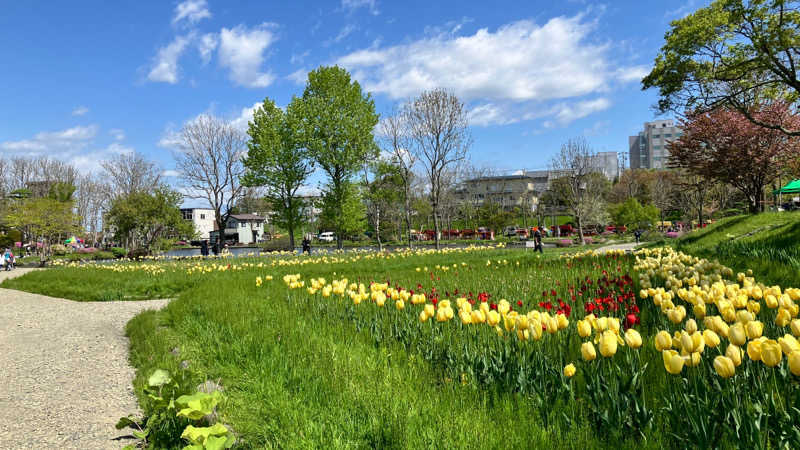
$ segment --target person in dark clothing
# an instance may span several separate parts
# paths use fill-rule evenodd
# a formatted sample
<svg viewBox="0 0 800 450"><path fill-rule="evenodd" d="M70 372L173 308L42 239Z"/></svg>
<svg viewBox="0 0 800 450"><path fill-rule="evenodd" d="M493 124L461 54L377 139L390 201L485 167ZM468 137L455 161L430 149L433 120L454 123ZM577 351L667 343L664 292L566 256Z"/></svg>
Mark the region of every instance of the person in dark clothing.
<svg viewBox="0 0 800 450"><path fill-rule="evenodd" d="M220 251L220 241L218 238L213 245L213 252L215 256L219 255Z"/></svg>
<svg viewBox="0 0 800 450"><path fill-rule="evenodd" d="M534 241L535 245L534 252L538 251L543 254L542 238L542 234L538 228L534 231Z"/></svg>
<svg viewBox="0 0 800 450"><path fill-rule="evenodd" d="M207 257L209 254L208 242L207 240L203 240L201 243L201 254L203 257Z"/></svg>
<svg viewBox="0 0 800 450"><path fill-rule="evenodd" d="M311 242L307 236L303 238L302 245L302 253L307 253L310 255L311 246Z"/></svg>
<svg viewBox="0 0 800 450"><path fill-rule="evenodd" d="M639 229L637 229L634 233L636 243L639 244L642 233L643 232Z"/></svg>

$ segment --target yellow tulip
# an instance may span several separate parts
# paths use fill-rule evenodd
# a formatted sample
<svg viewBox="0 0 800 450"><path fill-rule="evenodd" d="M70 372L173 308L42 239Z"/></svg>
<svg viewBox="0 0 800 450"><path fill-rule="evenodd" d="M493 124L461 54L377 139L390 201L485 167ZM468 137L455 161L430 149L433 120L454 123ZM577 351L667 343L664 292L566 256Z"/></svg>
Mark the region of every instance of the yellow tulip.
<svg viewBox="0 0 800 450"><path fill-rule="evenodd" d="M575 375L576 371L575 365L571 363L566 366L565 367L563 372L565 376L569 378Z"/></svg>
<svg viewBox="0 0 800 450"><path fill-rule="evenodd" d="M742 361L743 353L741 348L733 344L729 344L724 355L731 359L736 367L740 366Z"/></svg>
<svg viewBox="0 0 800 450"><path fill-rule="evenodd" d="M435 310L433 305L431 304L426 304L424 307L424 313L429 317L433 317L435 314Z"/></svg>
<svg viewBox="0 0 800 450"><path fill-rule="evenodd" d="M537 319L532 319L534 320L529 320L528 329L532 338L537 341L541 338L543 334L542 323Z"/></svg>
<svg viewBox="0 0 800 450"><path fill-rule="evenodd" d="M773 309L777 308L778 306L778 302L777 298L773 295L766 295L765 302L768 308Z"/></svg>
<svg viewBox="0 0 800 450"><path fill-rule="evenodd" d="M787 356L789 366L791 373L797 376L800 376L800 351L794 351Z"/></svg>
<svg viewBox="0 0 800 450"><path fill-rule="evenodd" d="M591 326L589 322L585 320L579 320L577 323L577 328L579 336L583 338L590 336L592 331Z"/></svg>
<svg viewBox="0 0 800 450"><path fill-rule="evenodd" d="M460 321L461 319L462 324L467 325L471 324L472 321L471 314L465 310L460 310L459 315Z"/></svg>
<svg viewBox="0 0 800 450"><path fill-rule="evenodd" d="M747 338L746 333L744 327L741 323L736 323L730 327L728 337L729 341L733 344L737 346L741 346L745 343Z"/></svg>
<svg viewBox="0 0 800 450"><path fill-rule="evenodd" d="M704 341L706 346L713 348L717 347L720 343L720 338L713 330L707 329L702 332Z"/></svg>
<svg viewBox="0 0 800 450"><path fill-rule="evenodd" d="M684 327L685 331L691 335L692 334L696 332L698 328L696 321L693 319L688 319Z"/></svg>
<svg viewBox="0 0 800 450"><path fill-rule="evenodd" d="M501 315L503 315L507 314L510 310L510 304L507 300L503 299L501 299L498 304L498 310Z"/></svg>
<svg viewBox="0 0 800 450"><path fill-rule="evenodd" d="M718 375L724 378L728 378L732 377L735 373L735 367L734 363L731 358L724 356L717 356L714 360L713 365Z"/></svg>
<svg viewBox="0 0 800 450"><path fill-rule="evenodd" d="M556 317L558 328L558 330L562 330L568 327L569 322L565 315L563 314L557 314Z"/></svg>
<svg viewBox="0 0 800 450"><path fill-rule="evenodd" d="M614 317L615 318L608 318L608 328L616 334L619 334L620 328L620 322L618 318Z"/></svg>
<svg viewBox="0 0 800 450"><path fill-rule="evenodd" d="M484 313L480 310L473 310L471 313L471 323L476 324L485 322L486 318Z"/></svg>
<svg viewBox="0 0 800 450"><path fill-rule="evenodd" d="M498 336L501 337L502 337L504 333L503 334L503 329L499 326L495 326L495 330Z"/></svg>
<svg viewBox="0 0 800 450"><path fill-rule="evenodd" d="M488 314L490 310L490 306L485 302L481 302L479 309L485 315L483 316L488 316Z"/></svg>
<svg viewBox="0 0 800 450"><path fill-rule="evenodd" d="M742 323L742 324L746 325L751 321L753 320L753 315L747 310L742 309L736 312L736 319L737 321Z"/></svg>
<svg viewBox="0 0 800 450"><path fill-rule="evenodd" d="M590 342L584 342L581 347L581 352L583 359L587 361L591 361L595 359L597 355L596 356L596 351L594 345Z"/></svg>
<svg viewBox="0 0 800 450"><path fill-rule="evenodd" d="M691 367L695 367L699 365L701 360L701 354L698 352L692 352L691 354L687 354L682 351L680 356L687 357L686 362L685 364Z"/></svg>
<svg viewBox="0 0 800 450"><path fill-rule="evenodd" d="M747 353L749 357L752 361L761 361L761 344L767 338L759 338L749 342L747 348Z"/></svg>
<svg viewBox="0 0 800 450"><path fill-rule="evenodd" d="M791 353L796 350L800 350L800 342L791 335L787 334L777 340L781 347L783 353L787 355Z"/></svg>
<svg viewBox="0 0 800 450"><path fill-rule="evenodd" d="M642 345L642 338L639 332L632 328L629 328L625 333L625 342L627 346L636 349L640 348Z"/></svg>
<svg viewBox="0 0 800 450"><path fill-rule="evenodd" d="M754 316L758 314L760 311L761 305L759 302L753 301L748 301L747 306L747 310L751 312Z"/></svg>
<svg viewBox="0 0 800 450"><path fill-rule="evenodd" d="M672 339L668 332L663 330L659 331L655 337L655 346L657 350L661 351L669 349L672 347Z"/></svg>
<svg viewBox="0 0 800 450"><path fill-rule="evenodd" d="M697 303L693 308L694 315L699 319L701 320L705 318L706 312L706 307L705 303Z"/></svg>
<svg viewBox="0 0 800 450"><path fill-rule="evenodd" d="M602 356L606 357L610 357L616 354L618 344L617 337L610 329L602 333L599 344L599 349Z"/></svg>
<svg viewBox="0 0 800 450"><path fill-rule="evenodd" d="M496 326L499 322L500 320L500 316L498 312L494 310L491 310L487 315L487 321L488 325L492 326Z"/></svg>
<svg viewBox="0 0 800 450"><path fill-rule="evenodd" d="M762 362L769 367L775 367L781 362L782 358L782 350L780 344L774 340L768 339L761 343L761 358Z"/></svg>
<svg viewBox="0 0 800 450"><path fill-rule="evenodd" d="M790 326L792 333L795 337L800 337L800 319L795 319L791 321Z"/></svg>
<svg viewBox="0 0 800 450"><path fill-rule="evenodd" d="M753 320L746 323L745 327L748 340L749 339L755 339L761 336L763 332L763 323L757 320Z"/></svg>
<svg viewBox="0 0 800 450"><path fill-rule="evenodd" d="M545 324L547 329L548 334L553 334L557 332L558 330L558 322L556 318L554 317L548 317L547 316Z"/></svg>
<svg viewBox="0 0 800 450"><path fill-rule="evenodd" d="M425 310L421 310L423 311L420 311L419 318L420 322L426 322L428 319L429 318Z"/></svg>
<svg viewBox="0 0 800 450"><path fill-rule="evenodd" d="M789 310L785 308L779 308L775 321L776 324L781 327L788 325L791 319L791 314Z"/></svg>
<svg viewBox="0 0 800 450"><path fill-rule="evenodd" d="M403 310L405 307L405 303L403 300L399 299L395 301L396 309L399 310Z"/></svg>
<svg viewBox="0 0 800 450"><path fill-rule="evenodd" d="M668 373L675 375L680 374L686 361L686 358L681 356L674 350L662 350L662 356L665 368Z"/></svg>

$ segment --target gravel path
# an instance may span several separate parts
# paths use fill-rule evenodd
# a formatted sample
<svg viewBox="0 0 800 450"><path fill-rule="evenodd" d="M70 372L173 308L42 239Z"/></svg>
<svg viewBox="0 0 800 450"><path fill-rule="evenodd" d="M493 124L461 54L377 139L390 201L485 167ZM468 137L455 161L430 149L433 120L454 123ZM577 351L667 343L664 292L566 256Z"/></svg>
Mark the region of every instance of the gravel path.
<svg viewBox="0 0 800 450"><path fill-rule="evenodd" d="M141 310L162 308L168 300L116 302L77 302L0 288L0 448L71 449L118 449L132 441L113 439L130 433L126 430L118 431L114 426L119 417L137 412L138 408L132 385L134 371L128 364L128 341L124 334L124 325ZM10 272L0 271L0 281L10 276L19 276L32 269L16 269Z"/></svg>

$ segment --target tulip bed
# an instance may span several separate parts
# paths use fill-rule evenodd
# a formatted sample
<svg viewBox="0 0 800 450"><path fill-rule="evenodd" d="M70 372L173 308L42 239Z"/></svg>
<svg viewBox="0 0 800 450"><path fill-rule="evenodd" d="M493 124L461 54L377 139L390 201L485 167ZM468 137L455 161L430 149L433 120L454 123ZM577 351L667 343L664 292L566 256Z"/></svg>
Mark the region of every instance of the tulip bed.
<svg viewBox="0 0 800 450"><path fill-rule="evenodd" d="M242 447L314 447L613 448L799 448L800 440L800 328L800 289L763 285L747 273L737 273L719 264L663 248L639 251L635 256L612 252L602 255L591 252L541 256L504 249L474 249L254 259L132 263L64 268L35 275L83 281L112 277L122 293L129 284L158 286L179 296L165 310L140 314L128 326L138 393L155 368L183 373L190 384L213 378L225 387L225 400L220 406L220 418L234 430ZM141 394L141 407L148 413L148 398Z"/></svg>

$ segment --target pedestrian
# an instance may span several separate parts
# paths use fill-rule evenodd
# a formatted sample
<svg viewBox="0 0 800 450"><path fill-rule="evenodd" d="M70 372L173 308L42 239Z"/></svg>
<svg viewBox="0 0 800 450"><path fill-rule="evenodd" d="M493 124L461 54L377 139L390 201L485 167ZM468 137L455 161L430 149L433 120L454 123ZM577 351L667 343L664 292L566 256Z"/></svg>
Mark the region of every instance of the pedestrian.
<svg viewBox="0 0 800 450"><path fill-rule="evenodd" d="M634 233L636 244L639 244L642 233L643 232L639 229L637 229Z"/></svg>
<svg viewBox="0 0 800 450"><path fill-rule="evenodd" d="M537 227L534 232L534 241L535 245L534 252L538 251L541 253L543 253L542 239L542 235L538 227Z"/></svg>
<svg viewBox="0 0 800 450"><path fill-rule="evenodd" d="M4 267L6 271L10 271L13 267L13 258L10 249L6 248L4 254L3 253L4 263Z"/></svg>
<svg viewBox="0 0 800 450"><path fill-rule="evenodd" d="M203 257L207 257L209 254L208 240L203 240L201 243L201 254Z"/></svg>
<svg viewBox="0 0 800 450"><path fill-rule="evenodd" d="M308 236L306 235L303 240L302 243L302 252L300 253L307 253L310 255L311 246L311 242Z"/></svg>
<svg viewBox="0 0 800 450"><path fill-rule="evenodd" d="M1 266L4 270L8 270L7 265L7 263L5 257L5 253L0 253L0 268Z"/></svg>
<svg viewBox="0 0 800 450"><path fill-rule="evenodd" d="M217 239L214 243L212 248L215 256L218 256L220 252L220 242L218 237Z"/></svg>

